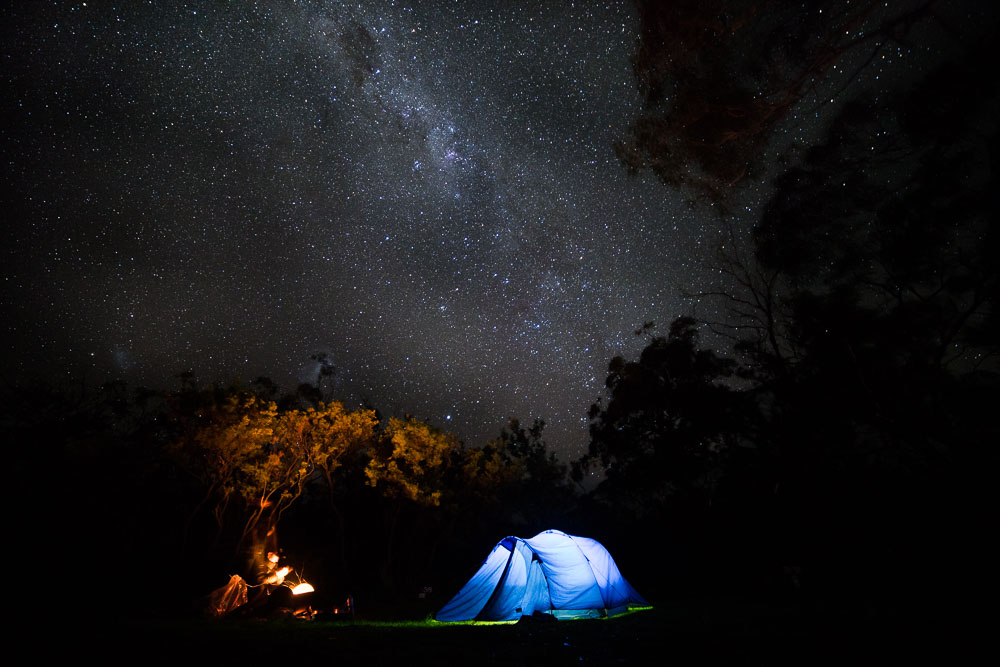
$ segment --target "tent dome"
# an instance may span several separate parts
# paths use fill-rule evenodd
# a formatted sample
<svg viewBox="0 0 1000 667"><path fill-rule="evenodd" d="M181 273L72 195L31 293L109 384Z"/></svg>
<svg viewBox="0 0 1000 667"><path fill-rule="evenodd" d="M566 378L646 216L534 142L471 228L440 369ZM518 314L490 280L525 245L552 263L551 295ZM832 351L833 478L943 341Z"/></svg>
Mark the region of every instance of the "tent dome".
<svg viewBox="0 0 1000 667"><path fill-rule="evenodd" d="M443 621L482 620L489 621L515 620L521 616L529 616L538 611L562 618L600 617L623 612L632 604L646 605L645 601L622 576L609 552L594 539L569 535L557 530L548 530L528 539L511 536L499 541L476 573L454 598L437 613L436 620Z"/></svg>

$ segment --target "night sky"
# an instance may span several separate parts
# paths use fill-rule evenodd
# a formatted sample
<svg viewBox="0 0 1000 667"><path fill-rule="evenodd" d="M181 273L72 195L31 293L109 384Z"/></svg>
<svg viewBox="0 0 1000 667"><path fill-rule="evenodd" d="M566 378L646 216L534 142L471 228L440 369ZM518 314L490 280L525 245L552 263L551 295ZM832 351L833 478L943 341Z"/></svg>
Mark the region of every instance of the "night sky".
<svg viewBox="0 0 1000 667"><path fill-rule="evenodd" d="M695 205L648 174L630 177L613 151L641 106L630 60L638 36L635 10L629 3L385 2L24 3L9 11L4 31L5 240L2 254L3 381L99 382L113 377L163 389L179 386L174 375L191 370L204 382L270 377L288 390L317 376L312 355L325 352L337 368L336 395L352 406L368 401L387 415L413 414L481 446L513 417L546 419L546 438L565 459L585 451L588 406L601 394L608 361L616 354L633 355L645 342L632 334L644 321L656 321L660 333L680 314L714 315L712 305L681 297L714 279L710 259L722 218L709 206ZM822 85L778 133L777 144L811 140L826 114ZM862 75L868 85L909 66L910 51L894 47ZM736 224L744 230L768 187L761 179L742 195Z"/></svg>

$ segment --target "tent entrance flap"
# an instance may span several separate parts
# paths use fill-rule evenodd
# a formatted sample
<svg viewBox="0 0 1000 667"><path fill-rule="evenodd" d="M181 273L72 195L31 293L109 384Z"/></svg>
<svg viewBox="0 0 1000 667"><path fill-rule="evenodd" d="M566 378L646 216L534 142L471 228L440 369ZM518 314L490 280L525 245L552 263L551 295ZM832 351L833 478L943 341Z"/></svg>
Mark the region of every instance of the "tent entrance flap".
<svg viewBox="0 0 1000 667"><path fill-rule="evenodd" d="M501 608L505 601L503 599L503 592L508 590L512 587L508 583L512 565L517 557L516 548L517 547L508 542L511 538L507 537L501 544L505 547L511 549L502 573L499 580L492 593L480 612L476 615L476 620L490 620L498 613L496 610Z"/></svg>

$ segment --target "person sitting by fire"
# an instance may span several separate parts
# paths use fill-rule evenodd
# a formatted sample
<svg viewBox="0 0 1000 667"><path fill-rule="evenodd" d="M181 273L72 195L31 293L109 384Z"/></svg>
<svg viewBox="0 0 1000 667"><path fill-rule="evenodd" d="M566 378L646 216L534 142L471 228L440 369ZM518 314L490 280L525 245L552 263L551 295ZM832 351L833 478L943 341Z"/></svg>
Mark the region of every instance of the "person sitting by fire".
<svg viewBox="0 0 1000 667"><path fill-rule="evenodd" d="M268 551L266 558L262 562L258 564L257 573L258 585L265 589L268 594L277 587L283 584L285 578L290 571L290 567L284 566L279 568L278 563L280 559L279 555L272 551Z"/></svg>
<svg viewBox="0 0 1000 667"><path fill-rule="evenodd" d="M283 585L286 576L291 572L291 568L284 566L279 566L280 557L278 551L275 526L271 526L263 536L259 536L254 540L250 555L250 568L256 580L255 585L250 587L252 593L247 605L248 610L264 605L274 590Z"/></svg>
<svg viewBox="0 0 1000 667"><path fill-rule="evenodd" d="M266 531L259 529L255 532L251 550L249 554L249 570L256 579L255 584L264 588L268 594L281 585L290 568L285 567L279 568L278 563L280 559L275 525L267 526Z"/></svg>

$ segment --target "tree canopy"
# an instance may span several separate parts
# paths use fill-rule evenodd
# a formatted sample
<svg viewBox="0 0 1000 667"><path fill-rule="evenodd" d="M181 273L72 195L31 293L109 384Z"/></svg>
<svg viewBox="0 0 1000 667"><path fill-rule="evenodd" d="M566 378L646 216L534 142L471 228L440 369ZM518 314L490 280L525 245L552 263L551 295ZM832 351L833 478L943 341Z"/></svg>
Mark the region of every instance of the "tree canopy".
<svg viewBox="0 0 1000 667"><path fill-rule="evenodd" d="M844 65L844 54L852 54L850 61L859 71L871 63L882 48L903 42L914 24L932 15L933 0L889 4L871 0L849 3L827 0L801 5L763 0L722 0L663 2L656 0L637 0L640 34L632 66L644 100L643 112L631 123L627 138L617 146L618 155L631 170L650 169L666 184L683 188L695 196L720 201L758 165L776 129L805 97L821 88L828 98L841 92L823 83L829 70Z"/></svg>

